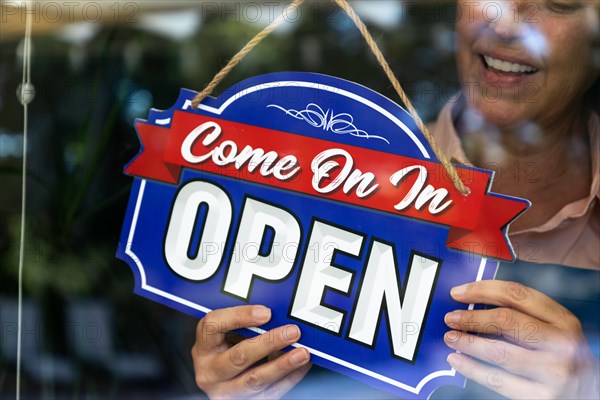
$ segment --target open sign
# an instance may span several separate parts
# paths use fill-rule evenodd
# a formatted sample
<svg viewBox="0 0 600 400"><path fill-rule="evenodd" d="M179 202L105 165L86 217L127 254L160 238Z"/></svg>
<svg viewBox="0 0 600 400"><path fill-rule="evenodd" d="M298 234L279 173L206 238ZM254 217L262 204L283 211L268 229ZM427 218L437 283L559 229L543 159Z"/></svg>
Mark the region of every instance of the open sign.
<svg viewBox="0 0 600 400"><path fill-rule="evenodd" d="M510 260L514 257L506 236L507 224L528 206L528 202L488 192L492 172L463 167L457 171L472 193L466 197L459 193L448 179L423 136L403 108L367 88L332 77L303 73L278 73L256 77L240 83L217 98L208 98L195 110L190 103L196 93L183 89L174 107L165 111L150 110L148 120L135 122L143 150L124 170L135 178L117 256L131 265L136 281L136 293L199 317L214 309L250 303L270 306L273 317L264 329L295 322L303 332L300 344L312 353L314 362L406 397L424 397L441 385L465 383L445 361L450 351L443 343L445 313L465 306L451 300L450 287L481 279L493 279L498 259ZM247 333L261 333L265 330L254 328Z"/></svg>

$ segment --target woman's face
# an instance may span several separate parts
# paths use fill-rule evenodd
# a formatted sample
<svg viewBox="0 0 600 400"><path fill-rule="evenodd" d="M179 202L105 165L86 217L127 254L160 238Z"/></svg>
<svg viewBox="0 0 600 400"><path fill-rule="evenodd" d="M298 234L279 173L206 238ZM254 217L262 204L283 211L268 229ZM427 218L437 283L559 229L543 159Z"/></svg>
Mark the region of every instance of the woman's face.
<svg viewBox="0 0 600 400"><path fill-rule="evenodd" d="M478 110L486 121L500 127L510 127L526 122L534 122L543 127L551 126L561 119L573 115L573 107L580 106L582 97L597 77L600 69L599 28L599 2L595 0L544 0L512 1L508 0L482 1L459 0L457 26L457 61L463 92L470 106Z"/></svg>

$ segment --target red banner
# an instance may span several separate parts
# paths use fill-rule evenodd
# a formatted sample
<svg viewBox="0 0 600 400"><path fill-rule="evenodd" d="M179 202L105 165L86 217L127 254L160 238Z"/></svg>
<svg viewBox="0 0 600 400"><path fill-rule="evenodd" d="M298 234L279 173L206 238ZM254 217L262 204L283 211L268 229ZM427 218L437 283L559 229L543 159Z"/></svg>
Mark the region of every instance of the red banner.
<svg viewBox="0 0 600 400"><path fill-rule="evenodd" d="M313 138L175 110L171 126L167 128L138 121L136 127L142 143L142 152L124 169L127 174L174 184L178 184L182 167L190 168L377 210L450 226L447 246L454 248L504 260L513 260L514 256L503 231L504 227L526 208L526 204L488 192L490 173L467 168L458 167L458 173L472 193L465 197L454 187L441 164Z"/></svg>

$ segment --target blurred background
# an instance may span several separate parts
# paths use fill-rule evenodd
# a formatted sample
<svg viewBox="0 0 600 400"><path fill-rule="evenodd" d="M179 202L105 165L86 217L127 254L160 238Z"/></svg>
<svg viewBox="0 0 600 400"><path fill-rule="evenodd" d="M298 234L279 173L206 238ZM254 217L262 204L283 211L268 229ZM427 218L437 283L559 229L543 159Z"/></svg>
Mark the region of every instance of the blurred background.
<svg viewBox="0 0 600 400"><path fill-rule="evenodd" d="M29 119L27 234L25 249L22 390L24 398L153 398L202 397L194 382L190 352L197 320L133 294L133 276L127 264L114 258L132 179L122 173L123 166L138 152L140 146L133 125L134 118L145 118L149 108L168 109L175 101L181 87L201 90L219 69L252 37L281 13L288 2L268 1L33 1L32 79L36 92ZM17 280L23 127L22 108L15 95L22 78L23 40L26 14L23 1L0 1L0 398L14 397L17 329ZM451 1L422 1L369 0L350 2L370 29L423 119L430 121L448 98L458 90L453 61L454 10ZM300 11L252 52L217 89L216 95L238 81L263 73L291 70L325 73L360 83L397 101L397 96L353 24L331 1L307 1Z"/></svg>

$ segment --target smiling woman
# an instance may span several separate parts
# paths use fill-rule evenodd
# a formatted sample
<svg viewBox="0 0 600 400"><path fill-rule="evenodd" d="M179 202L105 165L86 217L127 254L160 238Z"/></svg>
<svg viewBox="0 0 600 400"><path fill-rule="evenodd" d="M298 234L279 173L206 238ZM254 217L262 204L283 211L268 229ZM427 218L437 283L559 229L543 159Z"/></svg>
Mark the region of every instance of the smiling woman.
<svg viewBox="0 0 600 400"><path fill-rule="evenodd" d="M585 99L600 74L599 19L599 6L598 2L562 1L514 2L493 15L485 3L466 11L471 2L460 0L456 52L459 75L463 90L460 99L441 113L434 134L447 144L446 149L458 161L496 170L494 189L499 192L529 199L533 204L530 210L510 227L518 256L525 243L535 241L542 250L537 255L538 261L560 263L574 266L597 269L600 263L600 254L590 248L591 239L598 238L598 228L590 217L598 190L598 126L597 105L589 107ZM568 220L571 224L568 244L555 228L566 228L561 223ZM577 234L572 225L580 225Z"/></svg>
<svg viewBox="0 0 600 400"><path fill-rule="evenodd" d="M473 84L474 88L467 100L470 106L479 110L487 121L501 128L510 128L527 121L539 124L540 129L564 130L565 125L572 124L574 118L581 118L572 110L580 109L583 96L598 76L598 2L592 2L547 0L547 1L508 2L500 9L492 12L487 1L467 13L467 8L472 2L460 1L459 6L461 10L457 26L458 42L456 56L462 85ZM536 94L525 100L524 95L531 94L533 88Z"/></svg>

